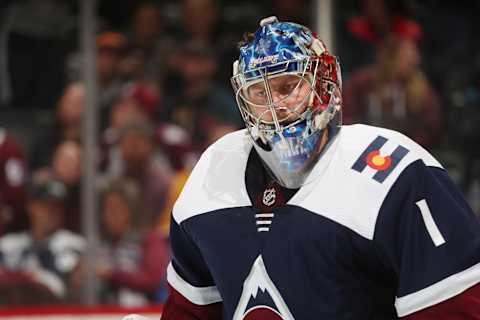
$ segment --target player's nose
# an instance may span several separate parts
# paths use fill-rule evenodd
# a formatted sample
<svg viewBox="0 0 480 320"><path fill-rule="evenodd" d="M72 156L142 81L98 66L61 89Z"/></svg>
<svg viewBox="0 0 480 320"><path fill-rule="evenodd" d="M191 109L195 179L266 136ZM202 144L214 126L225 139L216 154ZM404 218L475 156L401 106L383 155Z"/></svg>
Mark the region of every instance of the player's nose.
<svg viewBox="0 0 480 320"><path fill-rule="evenodd" d="M272 94L272 99L274 104L279 107L286 107L286 96L282 94L277 91L273 91Z"/></svg>

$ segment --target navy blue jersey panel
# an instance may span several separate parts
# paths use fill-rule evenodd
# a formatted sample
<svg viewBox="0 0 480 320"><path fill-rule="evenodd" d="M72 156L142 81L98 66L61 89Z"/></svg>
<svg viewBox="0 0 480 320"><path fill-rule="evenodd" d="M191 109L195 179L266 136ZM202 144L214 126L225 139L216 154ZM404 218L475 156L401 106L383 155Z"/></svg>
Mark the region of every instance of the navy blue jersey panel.
<svg viewBox="0 0 480 320"><path fill-rule="evenodd" d="M478 219L469 207L460 192L447 175L443 169L424 166L423 161L416 161L407 168L393 186L383 204L376 224L374 242L378 247L386 268L392 268L397 276L398 286L397 296L401 297L420 290L472 266L480 262L480 224ZM428 213L445 242L434 242L432 234L427 228L418 202L424 202L428 207Z"/></svg>
<svg viewBox="0 0 480 320"><path fill-rule="evenodd" d="M287 304L295 319L311 319L312 317L328 319L396 319L394 305L395 282L381 264L371 241L333 221L299 207L287 205L274 210L274 216L269 232L257 232L254 216L256 212L251 208L230 208L199 215L184 221L182 225L198 246L217 287L223 297L226 319L231 319L236 308L246 279L256 258L261 254L269 276ZM261 300L264 305L271 305L269 293L259 290L258 295L248 303L248 307Z"/></svg>
<svg viewBox="0 0 480 320"><path fill-rule="evenodd" d="M243 282L248 275L252 264L259 253L261 249L260 239L258 239L254 216L258 211L249 207L224 209L192 217L182 223L184 227L198 246L203 257L219 291L224 299L224 305L232 305L236 304L241 293Z"/></svg>
<svg viewBox="0 0 480 320"><path fill-rule="evenodd" d="M203 258L198 250L197 246L196 246L185 232L182 227L178 225L172 217L170 228L170 241L172 252L172 264L176 271L183 279L191 284L191 285L199 287L213 286L214 282L207 267Z"/></svg>
<svg viewBox="0 0 480 320"><path fill-rule="evenodd" d="M379 263L370 241L334 221L299 207L287 206L278 210L278 219L273 226L264 247L264 255L266 263L271 266L277 278L275 279L278 289L285 294L285 299L293 301L290 311L300 319L310 319L312 315L327 319L391 319L394 314L392 293L395 287L388 287L388 276L378 268Z"/></svg>

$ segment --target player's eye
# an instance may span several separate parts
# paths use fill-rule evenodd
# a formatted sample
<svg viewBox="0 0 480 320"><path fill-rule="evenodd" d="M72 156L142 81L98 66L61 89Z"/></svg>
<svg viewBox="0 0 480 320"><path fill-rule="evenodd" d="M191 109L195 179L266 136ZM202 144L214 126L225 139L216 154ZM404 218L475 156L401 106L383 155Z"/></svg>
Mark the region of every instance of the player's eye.
<svg viewBox="0 0 480 320"><path fill-rule="evenodd" d="M253 94L257 97L261 97L262 98L266 96L266 92L263 90L259 91L257 91Z"/></svg>

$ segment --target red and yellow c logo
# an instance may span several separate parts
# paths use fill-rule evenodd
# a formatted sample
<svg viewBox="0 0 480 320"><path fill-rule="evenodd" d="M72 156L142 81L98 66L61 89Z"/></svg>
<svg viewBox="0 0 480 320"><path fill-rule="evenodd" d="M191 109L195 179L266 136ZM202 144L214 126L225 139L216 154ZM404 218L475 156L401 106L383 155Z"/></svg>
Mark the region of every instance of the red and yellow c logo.
<svg viewBox="0 0 480 320"><path fill-rule="evenodd" d="M391 157L389 156L381 156L379 152L379 150L374 150L367 155L367 164L373 169L381 171L387 169L391 164Z"/></svg>

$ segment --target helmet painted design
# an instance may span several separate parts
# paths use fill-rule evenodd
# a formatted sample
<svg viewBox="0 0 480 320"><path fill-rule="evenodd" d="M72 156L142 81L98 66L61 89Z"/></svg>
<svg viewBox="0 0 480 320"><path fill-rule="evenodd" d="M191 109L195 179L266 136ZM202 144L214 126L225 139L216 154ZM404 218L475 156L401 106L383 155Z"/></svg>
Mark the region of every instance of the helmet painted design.
<svg viewBox="0 0 480 320"><path fill-rule="evenodd" d="M341 128L341 73L337 58L328 52L324 44L307 28L298 24L287 22L280 22L273 16L260 21L260 28L255 32L252 40L240 48L240 56L233 66L233 75L231 79L239 109L255 148L273 177L282 185L289 188L298 188L307 182L307 178L323 152Z"/></svg>

